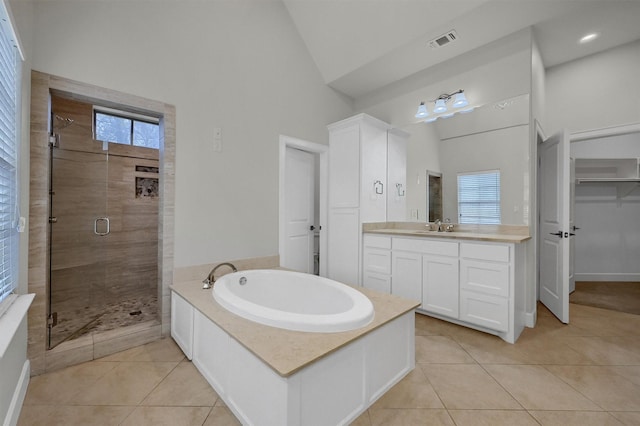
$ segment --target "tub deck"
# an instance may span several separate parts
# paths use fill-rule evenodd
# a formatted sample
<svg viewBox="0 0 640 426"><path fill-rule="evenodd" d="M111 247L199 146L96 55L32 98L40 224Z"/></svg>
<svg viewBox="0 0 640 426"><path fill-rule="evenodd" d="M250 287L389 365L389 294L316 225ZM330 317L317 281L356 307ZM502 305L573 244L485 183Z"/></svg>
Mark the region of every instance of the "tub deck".
<svg viewBox="0 0 640 426"><path fill-rule="evenodd" d="M285 330L256 323L238 316L228 311L216 302L212 295L212 290L203 290L201 280L173 284L170 288L223 330L241 345L261 360L282 377L288 377L309 365L412 310L419 306L419 302L377 292L359 287L353 287L367 296L374 305L375 317L369 325L357 330L333 333L314 333Z"/></svg>

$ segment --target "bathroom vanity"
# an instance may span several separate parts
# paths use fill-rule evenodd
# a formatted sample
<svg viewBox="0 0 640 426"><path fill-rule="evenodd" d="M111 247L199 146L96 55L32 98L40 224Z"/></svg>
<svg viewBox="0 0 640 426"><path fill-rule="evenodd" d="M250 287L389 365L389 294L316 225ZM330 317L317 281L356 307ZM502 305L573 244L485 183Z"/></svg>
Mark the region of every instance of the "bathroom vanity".
<svg viewBox="0 0 640 426"><path fill-rule="evenodd" d="M509 233L506 227L497 227L490 232L479 226L460 228L453 232L428 231L424 224L382 224L365 224L363 238L362 287L421 301L416 311L448 321L497 335L509 343L515 342L525 326L525 247L524 242L531 238L525 233L525 227L512 227Z"/></svg>

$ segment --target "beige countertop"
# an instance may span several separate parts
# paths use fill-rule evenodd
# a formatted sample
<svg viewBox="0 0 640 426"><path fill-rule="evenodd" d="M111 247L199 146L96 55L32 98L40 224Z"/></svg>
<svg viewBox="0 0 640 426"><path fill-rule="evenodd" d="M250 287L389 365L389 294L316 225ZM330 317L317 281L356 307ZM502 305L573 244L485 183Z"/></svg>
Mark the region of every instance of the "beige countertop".
<svg viewBox="0 0 640 426"><path fill-rule="evenodd" d="M452 232L447 232L429 231L425 223L397 222L385 222L381 223L367 223L363 224L363 233L417 237L442 238L460 240L468 240L511 243L523 243L531 238L528 233L528 227L524 226L495 225L463 225L455 224L455 230Z"/></svg>
<svg viewBox="0 0 640 426"><path fill-rule="evenodd" d="M353 287L367 296L374 305L375 315L374 320L367 326L357 330L334 333L317 333L293 331L266 326L240 317L228 311L216 302L210 290L203 290L201 280L173 284L170 288L186 300L198 310L280 375L284 377L290 376L304 367L329 354L388 322L419 306L419 302L377 292L359 287Z"/></svg>

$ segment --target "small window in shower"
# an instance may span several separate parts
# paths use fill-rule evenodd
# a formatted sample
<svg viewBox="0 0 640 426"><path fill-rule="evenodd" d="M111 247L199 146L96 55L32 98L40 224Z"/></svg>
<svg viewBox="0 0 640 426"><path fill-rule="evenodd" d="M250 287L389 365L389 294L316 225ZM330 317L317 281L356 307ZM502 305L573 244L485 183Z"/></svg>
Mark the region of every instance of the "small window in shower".
<svg viewBox="0 0 640 426"><path fill-rule="evenodd" d="M159 149L159 120L156 118L114 110L94 107L94 127L95 139L107 142L148 148Z"/></svg>

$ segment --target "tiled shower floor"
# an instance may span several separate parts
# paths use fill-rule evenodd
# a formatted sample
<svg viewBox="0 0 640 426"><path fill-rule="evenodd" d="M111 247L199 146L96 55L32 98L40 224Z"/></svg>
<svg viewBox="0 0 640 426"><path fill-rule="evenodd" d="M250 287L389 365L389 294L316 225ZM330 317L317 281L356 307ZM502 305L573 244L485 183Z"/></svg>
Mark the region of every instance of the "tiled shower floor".
<svg viewBox="0 0 640 426"><path fill-rule="evenodd" d="M157 294L140 294L126 300L110 302L94 312L90 312L91 308L77 309L67 315L60 315L58 324L52 330L52 347L67 340L71 340L93 332L101 332L150 321L157 319Z"/></svg>

